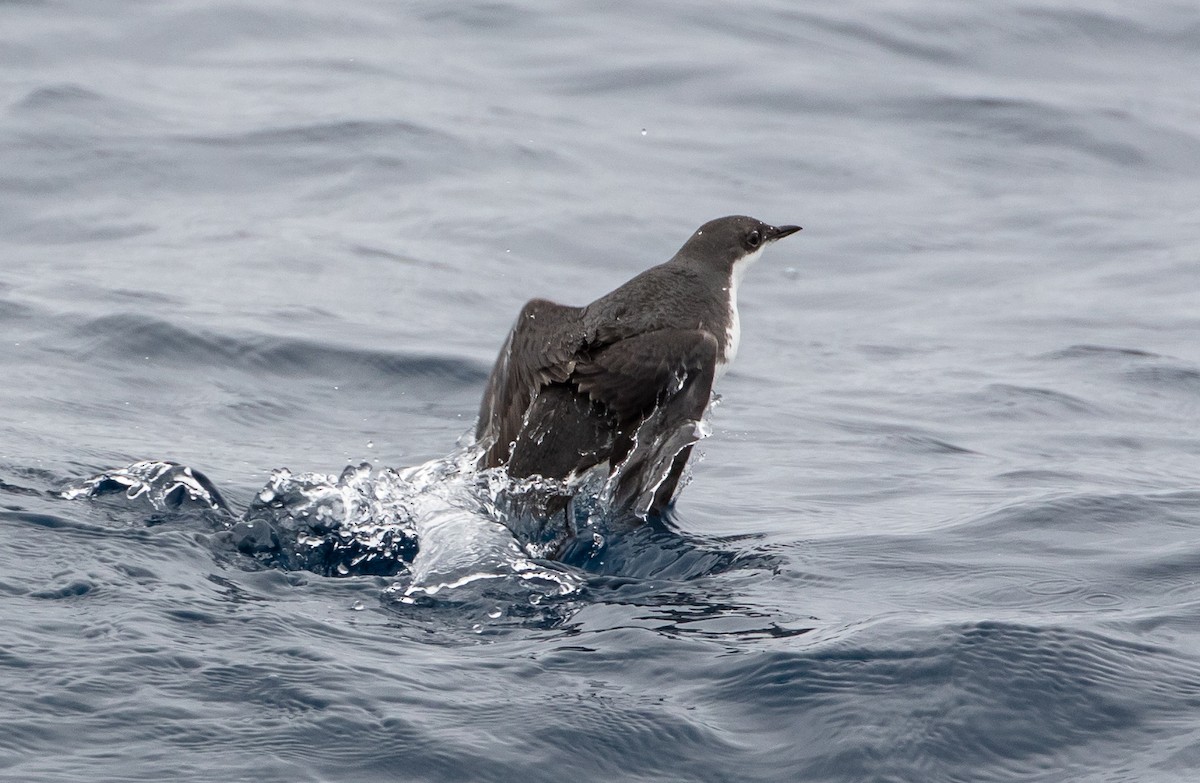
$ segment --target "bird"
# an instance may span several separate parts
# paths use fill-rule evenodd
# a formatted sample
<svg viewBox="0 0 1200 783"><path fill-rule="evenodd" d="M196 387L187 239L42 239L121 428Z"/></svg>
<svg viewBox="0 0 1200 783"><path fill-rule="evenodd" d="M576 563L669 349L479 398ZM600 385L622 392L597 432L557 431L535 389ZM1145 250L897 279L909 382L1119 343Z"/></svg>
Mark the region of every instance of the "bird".
<svg viewBox="0 0 1200 783"><path fill-rule="evenodd" d="M749 216L735 215L710 220L698 228L669 260L646 270L586 306L569 306L536 297L523 306L492 368L481 403L475 434L480 451L478 469L504 467L512 478L544 477L568 482L607 462L613 505L640 518L664 512L671 505L712 395L713 386L737 355L741 334L736 294L743 276L767 246L802 229L795 225L772 226Z"/></svg>

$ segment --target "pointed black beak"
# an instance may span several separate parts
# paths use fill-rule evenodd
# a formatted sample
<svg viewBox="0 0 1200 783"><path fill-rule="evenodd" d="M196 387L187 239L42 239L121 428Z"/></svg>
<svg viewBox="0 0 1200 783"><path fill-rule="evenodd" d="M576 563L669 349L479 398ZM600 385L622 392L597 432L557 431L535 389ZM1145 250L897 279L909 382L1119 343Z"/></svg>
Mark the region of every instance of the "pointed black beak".
<svg viewBox="0 0 1200 783"><path fill-rule="evenodd" d="M766 242L772 242L780 239L802 230L800 226L792 225L782 225L784 226L772 227L767 230L764 238Z"/></svg>

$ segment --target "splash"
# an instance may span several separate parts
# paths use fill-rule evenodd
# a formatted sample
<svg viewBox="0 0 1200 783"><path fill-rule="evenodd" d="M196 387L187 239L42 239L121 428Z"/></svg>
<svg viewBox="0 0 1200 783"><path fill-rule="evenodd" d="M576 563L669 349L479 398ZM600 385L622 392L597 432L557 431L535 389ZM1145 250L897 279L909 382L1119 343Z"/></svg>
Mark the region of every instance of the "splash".
<svg viewBox="0 0 1200 783"><path fill-rule="evenodd" d="M255 495L243 517L230 528L231 540L240 551L289 569L304 569L332 575L368 574L393 575L404 571L417 552L419 539L408 500L411 488L393 471L386 469L372 475L369 465L348 466L340 475L313 473L292 474L288 469L275 469L264 488Z"/></svg>
<svg viewBox="0 0 1200 783"><path fill-rule="evenodd" d="M442 599L448 592L483 591L540 600L577 594L585 584L582 574L558 561L569 551L574 562L590 562L613 533L626 532L644 523L650 505L678 453L709 434L708 421L668 420L657 410L638 428L631 451L614 471L605 463L569 480L511 478L503 468L477 469L484 446L466 444L447 456L412 467L373 469L368 463L346 467L340 474L298 473L279 467L238 515L205 476L192 468L165 461L143 461L84 480L61 493L68 499L105 498L166 514L194 510L204 511L217 529L219 539L265 565L311 571L329 576L376 575L399 577L387 594L403 604Z"/></svg>
<svg viewBox="0 0 1200 783"><path fill-rule="evenodd" d="M410 583L404 588L401 601L409 602L476 582L502 579L545 597L577 594L583 583L581 578L556 565L540 560L524 550L510 529L499 520L504 518L503 510L512 506L504 500L505 496L529 496L535 490L553 495L566 489L553 483L508 481L501 470L475 471L481 450L473 445L448 457L394 473L407 484L407 510L421 545L412 562Z"/></svg>
<svg viewBox="0 0 1200 783"><path fill-rule="evenodd" d="M64 490L62 496L69 500L121 494L129 501L143 501L159 512L176 511L187 508L196 508L213 511L224 511L227 507L216 487L203 474L188 467L165 461L141 461L123 468L105 472Z"/></svg>
<svg viewBox="0 0 1200 783"><path fill-rule="evenodd" d="M531 498L559 497L571 489L558 482L508 481L501 470L475 471L479 450L473 447L410 468L373 470L368 464L349 466L338 475L277 469L240 516L233 512L206 476L189 467L162 461L144 461L92 477L63 491L65 499L104 498L167 513L195 508L211 511L219 532L235 549L268 565L338 576L370 574L404 577L388 590L395 599L409 603L478 582L503 581L544 598L576 594L584 580L561 566L544 561L545 545L522 546L502 521L528 515Z"/></svg>

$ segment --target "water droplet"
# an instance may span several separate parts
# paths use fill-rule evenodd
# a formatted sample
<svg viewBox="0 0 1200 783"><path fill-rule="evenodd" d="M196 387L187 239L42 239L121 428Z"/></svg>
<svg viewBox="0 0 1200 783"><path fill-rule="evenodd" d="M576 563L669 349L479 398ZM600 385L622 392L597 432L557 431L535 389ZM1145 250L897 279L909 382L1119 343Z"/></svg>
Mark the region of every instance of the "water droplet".
<svg viewBox="0 0 1200 783"><path fill-rule="evenodd" d="M647 129L643 128L642 130L641 128L641 134L643 137L647 135Z"/></svg>
<svg viewBox="0 0 1200 783"><path fill-rule="evenodd" d="M363 611L365 607L364 602L360 600L356 600L351 607L352 611Z"/></svg>
<svg viewBox="0 0 1200 783"><path fill-rule="evenodd" d="M477 623L473 625L471 629L474 633L478 634L482 634L483 630L482 625Z"/></svg>
<svg viewBox="0 0 1200 783"><path fill-rule="evenodd" d="M494 608L487 613L488 618L493 620L498 619L502 616L502 611L498 608Z"/></svg>
<svg viewBox="0 0 1200 783"><path fill-rule="evenodd" d="M346 576L349 572L349 568L344 564L339 564L336 569L337 573L342 576Z"/></svg>
<svg viewBox="0 0 1200 783"><path fill-rule="evenodd" d="M373 449L375 444L370 440L368 440L365 446L369 449Z"/></svg>
<svg viewBox="0 0 1200 783"><path fill-rule="evenodd" d="M530 603L535 606L540 604L542 600L543 595L536 593L530 595L529 600Z"/></svg>

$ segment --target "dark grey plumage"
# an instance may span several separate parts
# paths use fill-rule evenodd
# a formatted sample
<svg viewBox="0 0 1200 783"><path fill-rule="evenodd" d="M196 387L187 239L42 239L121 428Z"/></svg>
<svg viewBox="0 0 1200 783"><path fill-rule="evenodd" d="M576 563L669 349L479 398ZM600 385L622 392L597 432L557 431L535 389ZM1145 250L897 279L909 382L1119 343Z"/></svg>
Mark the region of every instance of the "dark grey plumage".
<svg viewBox="0 0 1200 783"><path fill-rule="evenodd" d="M492 370L481 405L476 437L486 448L480 467L506 466L513 477L543 476L564 479L607 461L611 470L623 464L615 501L640 513L661 511L670 503L696 437L694 429L707 407L715 377L737 348L736 284L745 268L768 243L800 230L797 226L774 227L743 215L716 219L701 226L669 261L647 270L587 306L573 307L535 298L524 306Z"/></svg>

